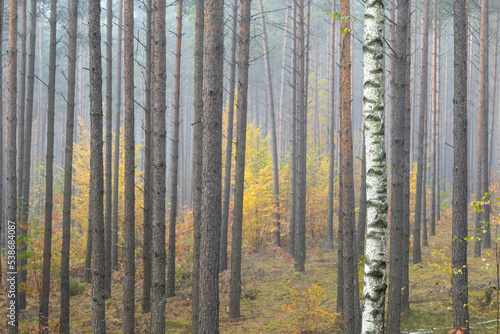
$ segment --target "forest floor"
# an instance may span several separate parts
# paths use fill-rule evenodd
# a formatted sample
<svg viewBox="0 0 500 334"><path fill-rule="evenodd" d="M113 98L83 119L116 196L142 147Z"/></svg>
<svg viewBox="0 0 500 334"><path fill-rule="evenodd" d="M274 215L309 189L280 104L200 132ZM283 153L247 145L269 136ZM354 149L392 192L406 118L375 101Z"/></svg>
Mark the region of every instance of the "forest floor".
<svg viewBox="0 0 500 334"><path fill-rule="evenodd" d="M257 252L246 249L242 266L242 279L241 320L230 320L227 313L229 298L229 270L220 274L221 301L220 306L220 321L221 333L341 333L342 323L335 312L337 289L337 252L326 252L319 246L308 250L306 272L294 273L292 258L280 249L270 246ZM451 217L445 215L437 226L436 236L429 238L429 246L422 248L422 263L410 266L410 312L403 315L402 326L405 332L424 333L448 333L452 325L452 303L450 293L451 261ZM493 287L496 283L496 269L495 249L484 251L482 258L473 258L473 242L469 243L469 291L470 323L475 333L496 333L497 294ZM177 284L177 296L167 299L166 316L166 333L190 333L190 321L191 311L189 274L185 273ZM91 288L88 284L81 293L71 298L71 321L72 333L91 333ZM113 273L113 297L106 303L108 333L121 333L123 270ZM37 333L38 295L28 297L28 309L21 314L20 333ZM149 333L149 314L141 314L142 279L138 279L136 285L136 333ZM54 276L50 307L50 329L57 333L59 314L59 290L58 277ZM1 286L0 299L5 306L5 279ZM7 319L5 307L0 307L0 319ZM6 322L2 320L0 324L0 332L5 333ZM81 281L81 272L73 274ZM491 239L497 239L494 230ZM137 263L139 269L143 264Z"/></svg>

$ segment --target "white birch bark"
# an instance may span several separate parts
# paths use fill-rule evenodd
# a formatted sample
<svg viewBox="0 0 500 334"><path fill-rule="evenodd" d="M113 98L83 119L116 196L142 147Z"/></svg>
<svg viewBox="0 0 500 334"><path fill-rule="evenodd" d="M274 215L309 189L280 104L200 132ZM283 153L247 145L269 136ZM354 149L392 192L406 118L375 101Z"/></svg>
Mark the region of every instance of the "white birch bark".
<svg viewBox="0 0 500 334"><path fill-rule="evenodd" d="M364 60L364 111L366 142L367 194L367 235L365 256L362 323L362 333L384 333L384 314L386 283L386 255L387 233L387 185L385 139L384 81L383 74L383 40L384 18L384 4L382 0L367 0L365 9L363 54Z"/></svg>

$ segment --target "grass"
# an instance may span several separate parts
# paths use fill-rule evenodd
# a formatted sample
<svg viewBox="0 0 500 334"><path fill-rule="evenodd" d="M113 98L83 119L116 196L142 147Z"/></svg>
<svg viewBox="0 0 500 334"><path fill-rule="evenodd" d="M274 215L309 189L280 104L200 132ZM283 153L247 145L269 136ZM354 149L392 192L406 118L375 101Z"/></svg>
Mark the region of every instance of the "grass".
<svg viewBox="0 0 500 334"><path fill-rule="evenodd" d="M302 333L341 333L342 323L336 315L337 252L327 252L319 247L308 250L306 271L299 273L293 272L293 261L271 246L253 253L245 252L242 267L241 319L233 320L228 318L229 288L230 271L220 273L220 333L293 333L302 329ZM437 226L437 234L429 239L429 246L422 248L422 263L410 266L410 311L402 316L402 328L407 332L437 328L433 333L448 333L452 325L451 290L450 282L451 238L451 217L444 214ZM491 289L496 283L494 250L486 250L481 258L473 258L473 242L469 243L469 293L470 323L477 333L495 333L496 322L482 323L496 319L496 290ZM189 275L177 283L176 297L167 299L166 312L166 333L190 333L191 301ZM77 294L71 298L72 333L91 333L91 285L81 285L80 271L76 271L73 284ZM108 333L121 333L123 270L113 273L113 296L106 304ZM28 295L28 309L21 314L20 333L37 333L38 294ZM149 314L141 314L142 275L138 272L136 288L136 333L149 333ZM53 332L57 332L59 313L59 291L58 276L54 275L50 307L50 327ZM1 286L0 298L5 301L5 279ZM0 311L0 318L5 319L5 306ZM5 332L5 320L0 325L0 332ZM143 268L139 259L136 268ZM313 299L314 290L319 293ZM294 300L293 291L297 294Z"/></svg>

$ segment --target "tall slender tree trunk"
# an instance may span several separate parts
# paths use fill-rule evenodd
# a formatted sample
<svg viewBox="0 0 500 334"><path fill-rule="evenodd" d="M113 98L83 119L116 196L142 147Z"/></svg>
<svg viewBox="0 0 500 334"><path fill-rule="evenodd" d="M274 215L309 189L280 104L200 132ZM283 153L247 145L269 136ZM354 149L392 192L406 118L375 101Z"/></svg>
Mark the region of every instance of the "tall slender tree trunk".
<svg viewBox="0 0 500 334"><path fill-rule="evenodd" d="M203 139L203 179L202 202L201 237L200 262L204 265L200 266L200 334L219 334L219 284L218 279L219 268L220 234L222 195L221 191L222 165L222 135L223 83L224 8L224 0L208 0L206 9L205 44L204 90ZM237 230L232 237L238 239ZM239 261L233 255L232 261ZM246 5L242 3L242 8ZM242 99L239 94L238 99Z"/></svg>
<svg viewBox="0 0 500 334"><path fill-rule="evenodd" d="M176 225L178 205L178 197L177 193L178 183L179 147L180 108L180 95L181 87L180 83L181 75L182 27L182 16L183 0L177 0L177 21L176 44L175 78L174 99L174 118L173 122L174 130L173 132L172 159L171 191L169 231L168 256L167 294L167 298L175 296L175 263Z"/></svg>
<svg viewBox="0 0 500 334"><path fill-rule="evenodd" d="M147 28L146 45L146 59L145 110L144 124L145 132L145 151L144 174L144 215L143 228L144 232L143 239L143 270L144 274L143 283L142 313L150 313L151 299L151 253L152 231L151 221L152 217L152 207L151 203L152 199L152 134L152 106L151 99L152 69L152 13L153 9L152 4L152 0L148 0L147 5L147 20L146 24Z"/></svg>
<svg viewBox="0 0 500 334"><path fill-rule="evenodd" d="M488 148L489 98L489 49L488 45L489 41L488 33L489 25L488 0L481 0L481 19L479 61L480 59L479 72L479 87L478 128L478 139L477 143L478 147L478 165L477 176L478 184L477 201L482 201L485 196L484 202L488 201L489 195L485 195L489 192L489 161L488 156L489 152ZM476 221L476 233L480 240L476 242L475 247L474 256L480 256L481 251L480 246L488 250L491 246L491 242L489 218L490 206L486 204L482 206L483 212L477 215L482 224Z"/></svg>
<svg viewBox="0 0 500 334"><path fill-rule="evenodd" d="M274 239L274 244L281 247L280 232L280 221L279 180L278 149L276 130L276 122L274 106L274 101L272 81L272 77L270 59L264 10L262 0L258 0L259 10L261 14L260 18L263 35L263 48L265 65L268 102L269 113L271 121L271 140L273 179L273 210L274 232L273 231Z"/></svg>
<svg viewBox="0 0 500 334"><path fill-rule="evenodd" d="M106 144L105 197L105 259L106 267L105 278L106 282L105 287L105 299L111 298L111 283L112 261L112 143L112 67L113 63L112 52L113 41L112 43L113 11L113 4L112 0L107 0L106 47L106 98L105 102L106 108L106 129L105 140Z"/></svg>
<svg viewBox="0 0 500 334"><path fill-rule="evenodd" d="M343 297L344 307L343 311L344 317L344 330L346 334L356 333L358 326L357 321L358 317L356 313L356 302L359 306L359 293L356 289L357 273L354 206L353 157L351 111L352 90L351 85L351 28L350 19L345 19L341 21L341 60L340 69L341 89L340 93L341 99L341 146L342 156L341 160L342 198L342 219L340 223L343 225L343 266L344 282ZM341 17L350 17L351 13L349 0L341 0Z"/></svg>
<svg viewBox="0 0 500 334"><path fill-rule="evenodd" d="M278 116L279 128L278 132L280 138L278 151L280 155L280 161L282 161L285 153L287 136L285 117L285 92L286 80L285 82L287 53L286 54L287 47L288 35L289 33L288 28L288 21L290 13L290 6L291 5L287 4L287 8L285 16L284 29L283 42L280 84L281 82L280 93L280 103Z"/></svg>
<svg viewBox="0 0 500 334"><path fill-rule="evenodd" d="M194 125L193 130L194 134L193 145L193 224L193 237L194 241L193 252L193 270L192 279L193 283L192 292L192 334L198 334L199 325L200 295L200 259L201 237L202 189L203 155L203 112L204 108L203 95L203 78L204 56L203 52L204 48L204 0L196 0L196 16L194 62Z"/></svg>
<svg viewBox="0 0 500 334"><path fill-rule="evenodd" d="M17 181L18 191L18 195L20 203L18 207L19 232L20 236L19 244L20 248L19 261L19 265L21 269L19 272L19 283L25 285L27 273L25 268L27 262L26 255L27 243L26 245L27 218L25 206L25 200L23 197L23 170L24 164L25 114L26 90L26 52L27 24L27 0L21 0L21 22L20 43L21 50L19 76L19 93L18 126L18 161L17 165L18 171L18 177ZM22 310L26 309L26 289L22 287L19 291L19 309Z"/></svg>
<svg viewBox="0 0 500 334"><path fill-rule="evenodd" d="M61 298L60 331L61 334L70 334L70 290L69 292L70 262L71 226L71 208L73 161L74 128L75 108L75 87L76 79L75 74L76 70L77 34L78 6L78 0L72 0L68 13L69 20L68 35L67 82L67 106L66 129L65 161L64 184L63 215L62 229L63 229L61 256Z"/></svg>
<svg viewBox="0 0 500 334"><path fill-rule="evenodd" d="M467 183L468 170L467 159L468 150L467 139L468 127L467 110L467 23L466 0L454 0L454 47L455 59L454 64L455 76L454 80L455 88L453 103L454 103L454 158L453 179L454 189L453 193L452 248L452 275L451 279L453 307L453 328L465 327L468 334L469 325L468 294L467 236L468 198L467 193L469 187L459 186Z"/></svg>
<svg viewBox="0 0 500 334"><path fill-rule="evenodd" d="M135 141L134 108L135 104L134 97L134 0L125 0L124 5L124 89L125 96L124 103L124 149L125 153L124 170L124 257L124 296L123 333L134 334L135 297Z"/></svg>
<svg viewBox="0 0 500 334"><path fill-rule="evenodd" d="M327 249L333 250L334 246L333 235L334 201L334 183L335 173L334 169L335 163L335 116L336 118L335 109L335 80L336 82L335 70L336 66L335 47L336 40L335 35L335 31L336 19L334 14L332 14L331 27L331 33L330 31L331 38L330 53L331 61L329 70L330 72L330 117L329 150L329 174L328 197L327 235ZM332 0L332 13L335 13L335 4L336 0Z"/></svg>
<svg viewBox="0 0 500 334"><path fill-rule="evenodd" d="M90 190L90 217L92 224L92 328L94 334L106 333L105 302L105 239L104 235L103 198L103 131L102 120L103 116L102 105L102 64L100 18L100 0L89 0L89 37L90 77L90 108L91 128L90 149L91 147L90 160L90 182L89 186Z"/></svg>
<svg viewBox="0 0 500 334"><path fill-rule="evenodd" d="M155 0L154 6L156 9L154 17L154 31L153 102L153 221L152 274L152 291L151 334L163 334L165 330L165 260L166 256L165 251L165 224L166 162L166 49L166 38L165 17L166 5L165 1L159 0Z"/></svg>
<svg viewBox="0 0 500 334"><path fill-rule="evenodd" d="M233 122L234 116L235 94L236 57L237 37L238 4L238 0L233 0L232 9L232 35L230 72L229 83L228 116L226 153L223 202L222 213L221 235L220 254L220 272L227 270L227 256L228 234L228 223L230 202L231 184L231 167L233 138Z"/></svg>
<svg viewBox="0 0 500 334"><path fill-rule="evenodd" d="M288 253L295 256L296 216L296 194L297 164L297 112L296 108L297 96L297 4L294 0L293 5L292 34L292 104L291 108L292 128L292 142L291 165L291 200L290 209L289 242Z"/></svg>
<svg viewBox="0 0 500 334"><path fill-rule="evenodd" d="M7 198L6 202L7 208L6 214L7 222L7 247L8 251L7 262L7 283L7 300L10 305L14 304L14 319L11 318L7 320L7 334L18 334L18 291L17 268L17 233L16 228L17 214L16 163L17 146L16 143L17 119L17 21L18 4L16 0L9 0L9 26L7 56L8 60L7 75L7 117L6 150L7 154L6 165L6 188Z"/></svg>
<svg viewBox="0 0 500 334"><path fill-rule="evenodd" d="M422 57L421 61L422 65L422 69L420 85L419 107L418 136L418 153L416 190L415 209L414 235L413 246L413 263L416 264L421 262L421 219L422 201L423 197L422 192L424 188L423 182L424 156L424 135L425 131L424 122L427 101L428 57L429 21L430 0L424 0L423 20L422 29Z"/></svg>
<svg viewBox="0 0 500 334"><path fill-rule="evenodd" d="M489 164L490 168L493 168L493 157L494 155L493 151L495 128L495 123L496 107L498 82L498 49L499 43L500 21L500 11L497 11L496 21L495 28L495 41L492 53L493 53L493 62L492 66L493 76L493 91L492 89L493 94L491 110L492 114L492 122L491 126L489 142L489 146L491 149L491 153L489 156ZM489 175L490 179L492 176L492 172Z"/></svg>
<svg viewBox="0 0 500 334"><path fill-rule="evenodd" d="M44 333L48 332L47 325L48 325L49 307L50 285L51 258L52 232L53 196L53 175L54 153L54 136L55 114L55 94L56 72L56 56L57 46L56 38L57 10L57 0L51 0L50 31L50 42L49 71L48 94L47 125L47 137L46 172L45 199L44 239L43 262L42 291L40 300L39 321L40 331Z"/></svg>
<svg viewBox="0 0 500 334"><path fill-rule="evenodd" d="M235 170L234 216L233 227L230 289L229 318L240 318L241 280L241 257L242 235L244 184L246 137L248 90L248 80L250 37L251 0L242 0L240 7L240 19L239 36L238 59L239 69L238 67L237 116Z"/></svg>
<svg viewBox="0 0 500 334"><path fill-rule="evenodd" d="M403 276L404 246L405 242L404 238L405 176L405 150L406 142L404 125L408 104L406 100L407 90L410 80L408 76L409 58L408 49L410 21L409 13L410 5L408 0L398 0L398 13L396 27L395 51L394 58L395 63L394 70L394 103L392 111L392 125L391 148L392 152L391 169L392 178L391 187L391 221L390 236L391 240L390 257L389 288L387 322L387 333L397 333L401 331L401 293L403 284Z"/></svg>
<svg viewBox="0 0 500 334"><path fill-rule="evenodd" d="M93 282L92 281L92 273L91 269L92 255L92 222L90 208L90 200L89 203L88 209L89 209L87 217L88 217L87 234L86 256L85 261L84 282L89 283ZM90 197L90 188L89 190L89 199Z"/></svg>
<svg viewBox="0 0 500 334"><path fill-rule="evenodd" d="M411 108L412 104L411 97L411 55L411 0L408 0L408 27L406 44L407 48L406 51L407 57L406 78L407 82L406 87L404 121L404 173L403 194L404 198L403 205L403 228L402 254L401 301L401 311L405 312L409 311L409 264L410 242L410 180L411 166L410 162L411 136ZM415 86L416 80L413 85Z"/></svg>
<svg viewBox="0 0 500 334"><path fill-rule="evenodd" d="M305 27L304 0L298 0L297 7L298 12L297 17L297 59L298 63L297 70L297 99L296 103L297 119L297 132L296 157L297 161L296 181L295 220L295 251L294 249L295 260L294 265L295 271L305 271L306 251L306 160L307 138L307 113L305 89L306 89L306 54L305 33Z"/></svg>
<svg viewBox="0 0 500 334"><path fill-rule="evenodd" d="M122 97L122 47L123 13L123 0L119 0L118 13L117 54L116 96L115 134L115 147L113 169L113 196L112 244L112 268L118 271L118 218L119 204L118 200L119 178L119 162L120 140L121 109L123 104Z"/></svg>
<svg viewBox="0 0 500 334"><path fill-rule="evenodd" d="M342 173L342 165L340 162L342 159L342 151L343 150L339 149L339 192L338 196L339 200L338 215L338 222L339 220L338 229L338 257L337 261L338 265L337 290L337 312L343 315L344 309L344 282L343 249L344 249L343 238L342 209L342 179L340 176ZM340 142L340 132L339 130L338 139L339 144Z"/></svg>
<svg viewBox="0 0 500 334"><path fill-rule="evenodd" d="M364 275L362 329L360 333L383 333L385 320L386 260L387 232L387 215L388 211L387 194L387 182L385 144L384 76L383 67L383 55L384 3L377 0L368 0L365 6L363 55L364 61L364 136L366 143L366 185L367 233ZM403 40L401 48L404 61L406 45ZM401 67L403 76L405 72L404 62Z"/></svg>
<svg viewBox="0 0 500 334"><path fill-rule="evenodd" d="M439 110L439 96L438 92L439 88L439 60L438 56L439 42L439 23L437 11L438 7L437 0L434 3L434 18L433 41L433 88L432 111L431 136L432 134L432 155L431 178L431 204L430 213L429 236L434 236L435 234L436 217L437 189L437 157L437 121Z"/></svg>

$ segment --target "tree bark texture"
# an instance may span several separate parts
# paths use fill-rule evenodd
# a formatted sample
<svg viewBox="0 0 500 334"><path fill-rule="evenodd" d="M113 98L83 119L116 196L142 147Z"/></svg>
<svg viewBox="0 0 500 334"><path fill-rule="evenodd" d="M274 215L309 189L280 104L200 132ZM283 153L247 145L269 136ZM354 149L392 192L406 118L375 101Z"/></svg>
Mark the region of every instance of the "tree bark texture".
<svg viewBox="0 0 500 334"><path fill-rule="evenodd" d="M422 195L423 183L424 155L424 132L425 134L424 121L427 101L428 65L429 14L430 0L424 0L423 20L422 29L422 57L421 61L422 65L422 71L421 75L420 88L418 120L418 153L416 190L415 209L414 235L413 244L413 263L416 264L421 262L421 223L422 201L424 195Z"/></svg>
<svg viewBox="0 0 500 334"><path fill-rule="evenodd" d="M232 9L232 27L231 60L230 67L229 88L228 113L227 136L225 169L224 184L224 189L222 213L221 235L220 256L220 272L227 270L228 225L231 187L231 167L233 138L233 122L234 116L235 94L236 56L237 40L238 4L238 0L233 0Z"/></svg>
<svg viewBox="0 0 500 334"><path fill-rule="evenodd" d="M367 220L367 234L364 273L362 333L383 333L385 321L386 262L387 230L387 216L388 210L385 141L384 75L383 64L384 50L383 46L384 16L384 3L377 0L368 0L365 7L363 55L364 65L364 87L363 91L364 111L364 136L366 143L366 198ZM402 48L405 49L407 45L403 44Z"/></svg>
<svg viewBox="0 0 500 334"><path fill-rule="evenodd" d="M105 102L106 110L106 129L105 140L106 144L105 183L105 256L106 269L105 276L106 283L105 286L105 299L111 298L111 283L112 261L112 64L113 66L112 50L113 4L112 0L107 0L106 43L106 98Z"/></svg>
<svg viewBox="0 0 500 334"><path fill-rule="evenodd" d="M307 116L306 97L305 93L306 87L306 58L305 29L304 0L298 0L297 5L298 14L297 17L297 66L297 98L296 102L297 122L296 166L297 168L296 174L295 209L295 247L294 253L295 257L294 266L295 271L305 271L306 251L306 185L307 121Z"/></svg>
<svg viewBox="0 0 500 334"><path fill-rule="evenodd" d="M467 114L467 23L466 0L454 0L454 52L455 56L454 65L455 75L454 79L455 89L453 102L454 106L454 152L453 185L459 185L467 184L468 169L467 160L468 147L467 142L468 125ZM456 186L453 193L452 248L452 275L451 279L453 307L453 328L467 327L466 334L468 334L469 324L468 299L468 285L467 242L468 192L467 187Z"/></svg>
<svg viewBox="0 0 500 334"><path fill-rule="evenodd" d="M75 108L76 61L77 41L78 0L72 0L68 15L69 16L68 39L67 78L67 104L65 158L63 212L63 216L62 229L63 227L61 258L61 298L60 331L61 334L70 334L70 293L69 288L70 284L69 280L70 276L70 256L71 234L71 208L73 161L74 128Z"/></svg>
<svg viewBox="0 0 500 334"><path fill-rule="evenodd" d="M155 0L154 5L156 9L154 17L154 31L153 100L153 214L152 280L151 321L151 334L163 334L165 330L165 262L166 258L165 241L165 219L166 167L166 126L165 122L166 118L166 34L165 19L166 3L162 0Z"/></svg>
<svg viewBox="0 0 500 334"><path fill-rule="evenodd" d="M143 239L143 269L144 275L143 282L142 313L149 313L151 305L151 256L152 228L151 224L152 216L152 149L152 105L151 101L152 65L152 0L147 0L147 20L146 52L145 95L145 108L144 112L145 146L144 177L144 213L143 228L144 232Z"/></svg>
<svg viewBox="0 0 500 334"><path fill-rule="evenodd" d="M237 115L236 144L235 171L234 217L233 226L231 270L229 318L240 318L241 280L241 254L243 210L245 161L248 91L248 80L250 37L251 0L242 0L240 7L240 25L239 30L238 67Z"/></svg>
<svg viewBox="0 0 500 334"><path fill-rule="evenodd" d="M56 38L57 10L57 0L51 0L50 29L49 73L48 88L47 127L47 143L45 175L46 175L45 194L44 238L43 261L42 290L40 299L39 320L40 332L45 333L49 331L47 330L49 311L50 283L52 233L53 199L53 185L54 143L55 107L56 62L56 49L57 45Z"/></svg>
<svg viewBox="0 0 500 334"><path fill-rule="evenodd" d="M178 204L178 191L179 151L179 139L180 117L181 67L182 35L182 16L183 0L177 0L177 20L175 64L174 85L174 102L173 109L174 109L172 150L171 183L171 192L169 230L168 255L167 293L167 297L175 297L175 263L176 225Z"/></svg>
<svg viewBox="0 0 500 334"><path fill-rule="evenodd" d="M481 17L479 61L479 81L478 132L478 166L477 179L480 184L477 196L477 201L489 201L489 161L488 157L489 151L488 147L489 111L489 38L488 33L489 25L488 0L481 0ZM491 242L489 218L490 207L489 203L481 206L484 211L479 215L482 223L479 226L479 230L476 231L480 240L476 244L486 249L491 248ZM476 247L474 256L480 256L480 250L478 255ZM481 160L481 168L479 168L479 160Z"/></svg>
<svg viewBox="0 0 500 334"><path fill-rule="evenodd" d="M118 13L117 54L117 64L116 87L116 104L115 127L115 147L113 169L114 167L113 174L114 179L113 182L113 198L112 247L112 266L113 270L118 270L118 218L119 204L118 200L119 164L120 136L121 111L123 102L122 99L122 45L123 23L123 0L119 0Z"/></svg>
<svg viewBox="0 0 500 334"><path fill-rule="evenodd" d="M18 257L20 269L19 274L19 282L26 285L26 280L27 272L25 268L27 263L26 253L27 247L26 239L27 229L27 213L25 200L23 197L23 179L24 175L23 170L24 165L25 127L26 83L26 52L27 22L27 0L21 0L21 30L19 35L21 52L19 68L19 77L18 81L19 85L18 122L18 161L17 165L18 171L18 179L17 177L19 204L18 207L19 233L20 237L19 244L20 252ZM26 309L26 289L20 289L18 298L19 300L19 309L22 310Z"/></svg>
<svg viewBox="0 0 500 334"><path fill-rule="evenodd" d="M224 42L224 0L208 0L206 4L205 19L205 59L203 91L204 102L203 125L203 178L200 257L200 321L199 334L219 334L219 275L220 230L221 218L222 190L221 184L222 174L222 124L223 94L223 64ZM238 261L233 256L232 261Z"/></svg>
<svg viewBox="0 0 500 334"><path fill-rule="evenodd" d="M342 205L341 209L342 215L340 222L343 226L343 271L344 279L343 300L344 330L346 334L352 334L356 333L357 324L356 303L359 305L359 293L356 289L357 273L354 206L353 155L352 133L351 110L352 91L351 82L351 28L350 19L343 19L340 26L341 34L341 53L340 76L341 84L340 88L341 138L340 142L342 155L341 160L341 173L342 185L341 189L342 197ZM341 0L341 17L345 18L350 16L350 0Z"/></svg>
<svg viewBox="0 0 500 334"><path fill-rule="evenodd" d="M89 0L89 38L90 76L90 105L91 133L90 144L91 148L90 161L90 202L90 218L92 222L92 329L94 334L102 334L106 332L105 304L105 251L103 205L103 133L102 119L103 117L102 104L102 76L100 14L100 0Z"/></svg>
<svg viewBox="0 0 500 334"><path fill-rule="evenodd" d="M135 297L135 154L134 125L134 108L135 104L134 97L134 0L125 0L124 5L124 91L124 149L125 153L124 170L124 281L124 292L123 333L134 334Z"/></svg>
<svg viewBox="0 0 500 334"><path fill-rule="evenodd" d="M202 194L203 150L203 111L204 107L203 98L203 69L204 65L203 61L204 57L203 53L204 47L204 0L196 0L196 11L195 44L194 58L195 62L194 67L194 123L193 130L194 134L193 147L193 235L194 242L193 251L193 270L192 279L193 283L192 292L192 334L198 334L199 322L200 278L200 256L201 228Z"/></svg>
<svg viewBox="0 0 500 334"><path fill-rule="evenodd" d="M331 59L329 71L330 71L330 119L329 148L329 174L328 197L327 235L327 249L333 250L334 246L333 235L334 200L334 185L335 173L334 169L335 163L335 116L336 118L335 109L336 109L335 102L335 81L336 83L335 69L337 65L335 54L335 33L336 19L334 14L335 12L335 0L332 0L332 7L331 36L330 55Z"/></svg>
<svg viewBox="0 0 500 334"><path fill-rule="evenodd" d="M278 149L276 130L276 121L274 105L274 101L272 81L272 77L269 51L265 15L262 0L258 0L260 14L261 27L263 35L263 47L266 75L265 73L268 102L269 114L271 122L271 140L273 179L273 213L274 229L273 233L274 239L274 244L281 247L280 234L280 221L279 180Z"/></svg>
<svg viewBox="0 0 500 334"><path fill-rule="evenodd" d="M410 80L408 76L409 58L407 45L410 22L409 11L410 5L408 0L399 0L396 27L395 54L393 55L395 63L394 70L394 103L392 111L392 126L391 147L392 153L391 166L391 219L390 236L391 240L390 255L389 289L387 317L387 333L397 333L401 331L401 297L403 284L404 238L404 229L405 219L404 215L405 197L405 139L405 121L407 104L406 97Z"/></svg>

